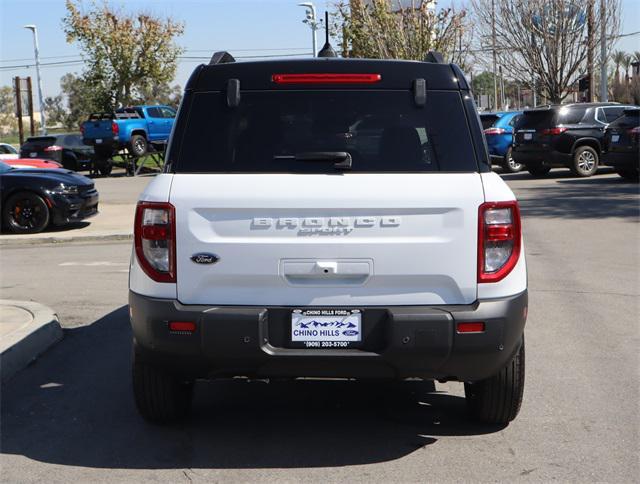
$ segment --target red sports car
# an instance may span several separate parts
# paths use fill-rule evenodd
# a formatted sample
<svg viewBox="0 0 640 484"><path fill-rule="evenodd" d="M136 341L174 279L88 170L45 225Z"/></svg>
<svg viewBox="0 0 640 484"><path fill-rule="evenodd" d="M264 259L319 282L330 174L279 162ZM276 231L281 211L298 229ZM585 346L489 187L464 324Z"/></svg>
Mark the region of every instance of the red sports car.
<svg viewBox="0 0 640 484"><path fill-rule="evenodd" d="M47 169L49 168L54 169L63 168L62 164L51 160L36 158L19 158L17 159L13 159L3 160L4 163L16 168L24 168Z"/></svg>

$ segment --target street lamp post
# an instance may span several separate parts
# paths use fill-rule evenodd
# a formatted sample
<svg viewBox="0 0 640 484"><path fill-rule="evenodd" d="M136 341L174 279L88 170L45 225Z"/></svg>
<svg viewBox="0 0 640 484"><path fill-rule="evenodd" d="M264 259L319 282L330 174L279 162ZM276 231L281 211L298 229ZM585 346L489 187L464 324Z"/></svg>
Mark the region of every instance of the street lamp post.
<svg viewBox="0 0 640 484"><path fill-rule="evenodd" d="M300 6L305 7L306 11L306 19L302 21L310 26L312 33L312 41L313 57L317 57L317 47L316 32L320 27L320 22L317 21L316 10L314 4L311 2L305 2L297 5Z"/></svg>
<svg viewBox="0 0 640 484"><path fill-rule="evenodd" d="M24 28L31 30L33 34L34 44L36 71L37 82L39 102L40 115L41 127L41 134L46 135L46 119L44 105L44 101L42 93L42 83L40 71L39 54L38 38L37 33L37 29L35 25L25 25Z"/></svg>

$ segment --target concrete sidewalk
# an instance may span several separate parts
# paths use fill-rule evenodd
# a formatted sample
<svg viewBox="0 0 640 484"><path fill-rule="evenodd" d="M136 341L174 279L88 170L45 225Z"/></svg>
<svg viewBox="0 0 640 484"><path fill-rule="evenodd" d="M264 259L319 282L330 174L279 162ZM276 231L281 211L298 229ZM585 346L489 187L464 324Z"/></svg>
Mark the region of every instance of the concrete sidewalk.
<svg viewBox="0 0 640 484"><path fill-rule="evenodd" d="M57 316L53 310L38 303L25 301L0 300L0 370L2 382L9 379L18 371L25 367L52 345L61 339L63 335Z"/></svg>
<svg viewBox="0 0 640 484"><path fill-rule="evenodd" d="M82 222L61 227L50 227L46 231L36 234L0 234L0 246L15 245L27 245L45 243L58 243L84 241L126 240L132 238L135 208L139 195L154 176L140 176L138 177L123 177L97 178L93 181L100 194L99 211L97 215Z"/></svg>

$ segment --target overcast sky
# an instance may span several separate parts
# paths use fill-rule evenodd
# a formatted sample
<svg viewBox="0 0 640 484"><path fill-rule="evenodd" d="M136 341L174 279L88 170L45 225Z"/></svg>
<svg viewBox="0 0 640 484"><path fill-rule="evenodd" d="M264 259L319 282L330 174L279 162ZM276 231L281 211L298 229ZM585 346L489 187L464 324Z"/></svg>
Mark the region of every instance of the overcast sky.
<svg viewBox="0 0 640 484"><path fill-rule="evenodd" d="M186 50L184 57L203 57L199 59L181 58L175 82L182 86L195 66L204 61L216 50L228 50L236 57L259 55L292 54L311 55L311 33L309 27L302 23L305 9L297 6L298 1L282 0L209 0L194 1L144 0L111 1L115 5L126 5L126 10L137 10L146 9L163 16L170 16L185 23L185 34L177 40ZM60 77L68 72L81 72L82 68L78 49L72 44L67 44L60 23L66 12L63 0L0 0L0 85L9 85L13 76L36 76L34 67L5 68L30 63L33 58L32 33L21 26L28 24L36 24L39 31L41 63L45 64L60 63L42 66L44 96L58 95ZM623 16L622 34L640 30L640 0L622 0ZM640 51L640 35L621 39L616 48L628 51ZM335 2L315 1L319 15L324 15L325 8ZM450 5L451 0L440 0L437 4L441 7ZM318 42L321 47L324 31L319 31Z"/></svg>

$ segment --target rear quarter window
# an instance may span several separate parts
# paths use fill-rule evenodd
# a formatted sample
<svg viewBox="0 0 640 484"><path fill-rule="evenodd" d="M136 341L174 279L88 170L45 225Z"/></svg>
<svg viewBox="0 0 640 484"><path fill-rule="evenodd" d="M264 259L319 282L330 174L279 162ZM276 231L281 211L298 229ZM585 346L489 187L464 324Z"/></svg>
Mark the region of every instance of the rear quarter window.
<svg viewBox="0 0 640 484"><path fill-rule="evenodd" d="M415 106L411 91L373 90L359 91L323 90L277 91L243 91L238 108L227 108L225 95L219 92L200 92L192 94L179 116L188 116L180 132L180 152L175 154L170 146L168 157L172 162L172 171L187 173L336 173L331 162L294 160L296 154L314 152L348 152L353 160L351 172L478 172L478 166L461 97L459 91L428 91L426 107Z"/></svg>

